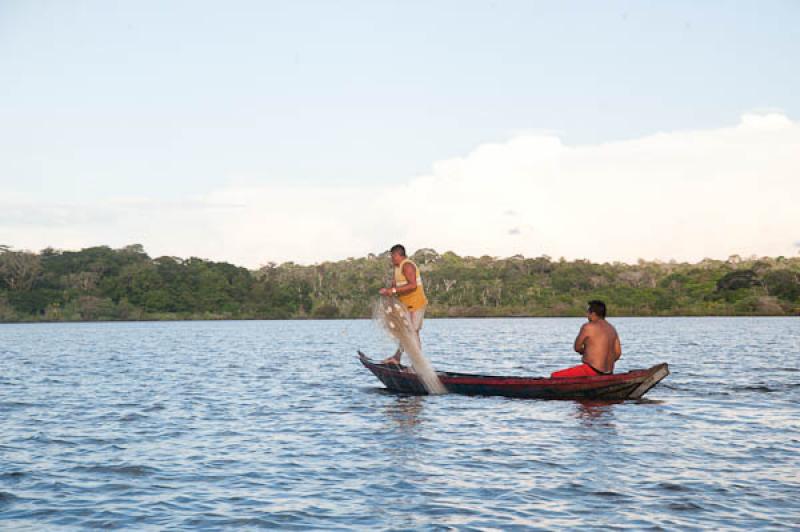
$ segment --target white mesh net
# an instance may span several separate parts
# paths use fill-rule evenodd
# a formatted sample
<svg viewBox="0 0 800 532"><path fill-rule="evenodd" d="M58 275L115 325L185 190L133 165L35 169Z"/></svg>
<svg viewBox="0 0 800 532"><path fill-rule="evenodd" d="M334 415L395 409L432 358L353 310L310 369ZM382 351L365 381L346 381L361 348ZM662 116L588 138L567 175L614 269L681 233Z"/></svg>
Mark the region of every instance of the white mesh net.
<svg viewBox="0 0 800 532"><path fill-rule="evenodd" d="M386 331L399 342L401 348L409 357L412 367L429 394L442 394L448 392L442 384L429 360L423 354L417 330L415 328L410 315L405 306L393 297L381 297L377 302L373 313L374 317L382 327Z"/></svg>

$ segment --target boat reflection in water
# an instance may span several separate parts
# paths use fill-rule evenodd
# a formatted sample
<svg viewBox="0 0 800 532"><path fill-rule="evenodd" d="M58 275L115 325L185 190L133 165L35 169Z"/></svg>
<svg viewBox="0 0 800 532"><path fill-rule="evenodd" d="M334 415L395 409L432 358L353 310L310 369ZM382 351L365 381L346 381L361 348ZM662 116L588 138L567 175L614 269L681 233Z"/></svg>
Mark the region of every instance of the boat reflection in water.
<svg viewBox="0 0 800 532"><path fill-rule="evenodd" d="M614 406L624 402L620 400L611 401L605 400L576 400L575 403L576 406L575 417L590 424L597 421L610 421L613 417L613 412Z"/></svg>
<svg viewBox="0 0 800 532"><path fill-rule="evenodd" d="M574 416L588 426L600 424L606 424L610 426L614 419L615 409L620 408L625 404L648 405L659 405L664 403L664 401L658 400L646 399L642 398L634 401L585 399L575 400L575 411Z"/></svg>
<svg viewBox="0 0 800 532"><path fill-rule="evenodd" d="M392 420L398 427L406 432L415 432L420 424L420 413L422 412L424 400L422 396L399 396L396 401L390 402L386 404L385 409L388 418Z"/></svg>

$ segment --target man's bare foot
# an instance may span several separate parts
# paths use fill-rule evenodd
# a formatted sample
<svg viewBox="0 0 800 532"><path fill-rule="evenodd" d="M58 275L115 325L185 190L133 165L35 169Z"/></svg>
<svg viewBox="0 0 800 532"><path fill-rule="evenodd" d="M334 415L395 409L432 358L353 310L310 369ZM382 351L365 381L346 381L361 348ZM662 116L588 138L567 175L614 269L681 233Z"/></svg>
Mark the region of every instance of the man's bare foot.
<svg viewBox="0 0 800 532"><path fill-rule="evenodd" d="M381 363L386 364L390 364L401 365L401 360L402 352L399 348L395 353L394 355L383 360Z"/></svg>

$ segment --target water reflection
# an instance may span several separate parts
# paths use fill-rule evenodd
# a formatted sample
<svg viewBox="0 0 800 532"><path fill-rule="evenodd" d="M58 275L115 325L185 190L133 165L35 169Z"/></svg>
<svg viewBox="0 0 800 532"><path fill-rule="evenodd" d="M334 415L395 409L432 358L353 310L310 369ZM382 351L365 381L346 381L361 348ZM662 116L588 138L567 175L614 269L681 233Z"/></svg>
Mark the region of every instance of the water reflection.
<svg viewBox="0 0 800 532"><path fill-rule="evenodd" d="M424 396L397 396L385 403L383 410L385 414L385 428L384 435L379 440L385 456L390 457L395 469L406 481L410 481L409 473L414 472L412 476L417 476L416 467L420 460L420 452L422 420L421 415L424 403Z"/></svg>
<svg viewBox="0 0 800 532"><path fill-rule="evenodd" d="M614 427L614 406L623 402L621 401L595 400L575 400L576 411L574 415L586 426L601 426Z"/></svg>
<svg viewBox="0 0 800 532"><path fill-rule="evenodd" d="M384 409L387 414L387 418L392 420L404 433L415 433L421 422L420 417L423 408L424 400L423 396L398 396L396 401L387 402Z"/></svg>

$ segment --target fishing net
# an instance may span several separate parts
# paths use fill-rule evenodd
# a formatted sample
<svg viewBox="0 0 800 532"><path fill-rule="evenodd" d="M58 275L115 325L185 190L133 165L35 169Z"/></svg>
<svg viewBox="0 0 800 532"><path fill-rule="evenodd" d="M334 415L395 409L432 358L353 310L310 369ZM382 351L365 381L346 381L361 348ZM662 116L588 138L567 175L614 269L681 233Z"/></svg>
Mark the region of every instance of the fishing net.
<svg viewBox="0 0 800 532"><path fill-rule="evenodd" d="M383 296L376 303L373 313L375 319L385 331L399 342L401 350L408 355L414 370L426 390L430 394L442 394L448 392L442 384L429 360L424 356L418 336L409 313L405 306L397 298Z"/></svg>

